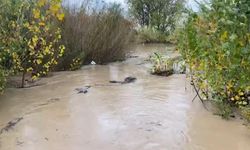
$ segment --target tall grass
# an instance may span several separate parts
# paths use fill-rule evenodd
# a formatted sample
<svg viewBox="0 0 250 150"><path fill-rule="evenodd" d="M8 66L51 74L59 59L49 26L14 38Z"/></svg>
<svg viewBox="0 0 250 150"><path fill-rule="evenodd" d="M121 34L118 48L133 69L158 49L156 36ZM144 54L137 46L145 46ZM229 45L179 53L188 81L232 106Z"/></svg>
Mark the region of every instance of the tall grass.
<svg viewBox="0 0 250 150"><path fill-rule="evenodd" d="M160 33L162 32L156 30L151 27L143 27L138 30L138 39L140 43L166 43L170 42L168 40L168 35L167 37L164 33Z"/></svg>
<svg viewBox="0 0 250 150"><path fill-rule="evenodd" d="M111 4L98 8L92 8L91 10L86 7L76 8L78 7L65 7L65 20L62 26L62 33L63 41L66 47L65 54L61 60L59 64L59 68L65 70L71 69L72 70L79 68L83 64L87 64L93 61L99 64L103 64L114 61L121 60L125 59L126 53L126 49L132 36L132 25L122 14L122 10L120 6L116 4Z"/></svg>

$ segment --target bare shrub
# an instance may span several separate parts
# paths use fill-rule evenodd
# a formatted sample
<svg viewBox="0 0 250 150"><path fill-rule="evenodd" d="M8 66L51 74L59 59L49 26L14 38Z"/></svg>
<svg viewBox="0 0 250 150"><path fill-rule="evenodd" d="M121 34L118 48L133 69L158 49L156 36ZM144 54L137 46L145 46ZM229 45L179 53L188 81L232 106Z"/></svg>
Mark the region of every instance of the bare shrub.
<svg viewBox="0 0 250 150"><path fill-rule="evenodd" d="M65 70L71 69L72 70L78 69L82 64L87 64L93 61L99 64L104 64L109 62L121 60L125 59L126 53L126 49L132 36L132 25L122 14L122 10L120 6L116 4L110 4L109 6L105 6L101 9L95 8L91 10L85 8L67 7L65 11L65 20L62 25L63 43L66 47L65 54L60 63L59 64L59 68Z"/></svg>

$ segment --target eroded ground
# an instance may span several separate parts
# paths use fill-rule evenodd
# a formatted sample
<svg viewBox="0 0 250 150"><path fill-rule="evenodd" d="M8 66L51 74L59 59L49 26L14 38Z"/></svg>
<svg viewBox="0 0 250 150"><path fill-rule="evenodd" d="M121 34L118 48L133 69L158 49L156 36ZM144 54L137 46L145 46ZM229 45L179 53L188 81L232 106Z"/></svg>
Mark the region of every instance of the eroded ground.
<svg viewBox="0 0 250 150"><path fill-rule="evenodd" d="M249 150L250 146L250 133L248 128L243 126L241 121L226 121L203 109L199 101L191 102L193 95L193 90L185 90L185 86L189 89L190 85L186 82L185 75L174 75L170 77L161 77L150 75L148 71L150 64L144 60L155 50L162 51L165 49L165 45L148 45L138 47L133 55L140 57L131 58L124 62L114 63L104 66L86 66L81 70L74 72L65 72L55 73L53 77L43 79L39 82L45 83L45 85L24 89L8 89L4 95L0 97L0 127L1 131L0 138L0 149L3 150ZM138 80L134 83L121 85L119 84L110 84L108 80L122 80L128 76L136 76ZM88 85L92 86L85 95L84 93L77 94L76 88L82 88Z"/></svg>

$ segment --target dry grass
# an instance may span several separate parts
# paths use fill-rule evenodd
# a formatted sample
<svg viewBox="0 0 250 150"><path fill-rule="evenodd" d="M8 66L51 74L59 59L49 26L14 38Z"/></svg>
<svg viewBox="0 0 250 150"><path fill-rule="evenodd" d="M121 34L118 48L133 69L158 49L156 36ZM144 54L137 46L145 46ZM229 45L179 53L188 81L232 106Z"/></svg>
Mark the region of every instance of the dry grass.
<svg viewBox="0 0 250 150"><path fill-rule="evenodd" d="M123 17L122 13L122 9L116 4L112 4L112 5L104 7L98 11L94 9L90 11L83 8L79 9L75 8L66 8L65 13L65 20L62 26L63 41L66 47L65 55L60 62L59 68L65 70L71 69L75 69L79 68L83 64L89 64L92 60L99 64L104 64L109 62L121 60L125 59L126 53L126 48L129 44L130 40L132 36L132 24L128 20Z"/></svg>

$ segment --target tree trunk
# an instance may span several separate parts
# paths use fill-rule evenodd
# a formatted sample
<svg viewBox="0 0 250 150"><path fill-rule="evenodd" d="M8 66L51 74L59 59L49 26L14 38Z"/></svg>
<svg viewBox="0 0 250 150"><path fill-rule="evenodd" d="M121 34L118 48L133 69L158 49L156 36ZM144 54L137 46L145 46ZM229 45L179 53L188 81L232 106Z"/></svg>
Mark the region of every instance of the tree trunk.
<svg viewBox="0 0 250 150"><path fill-rule="evenodd" d="M21 88L24 88L25 84L25 77L26 73L27 72L23 71L22 78Z"/></svg>

